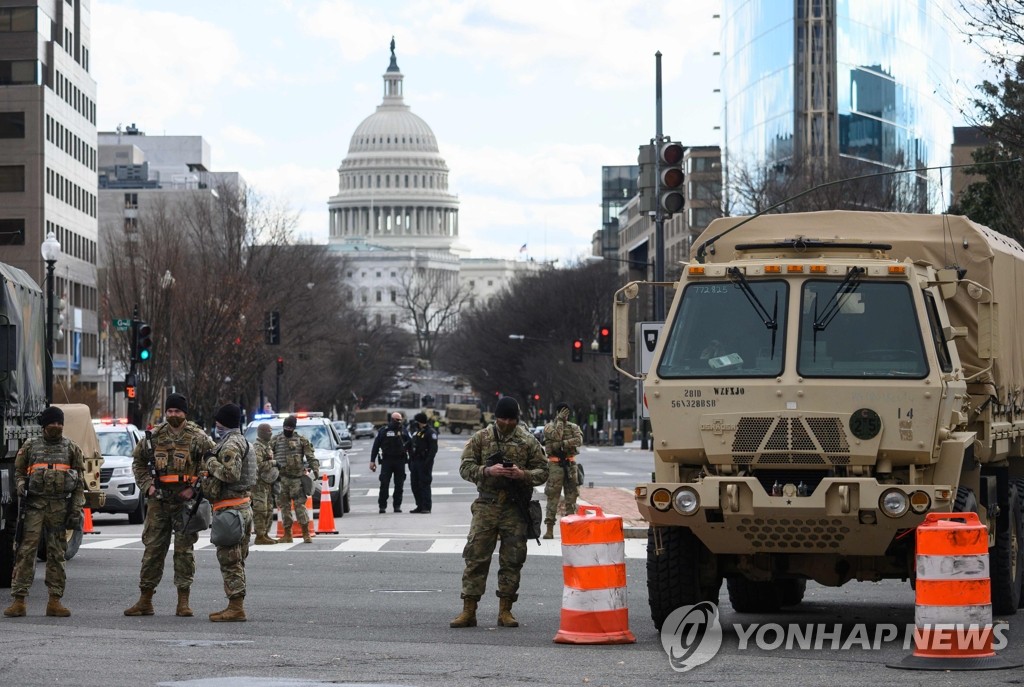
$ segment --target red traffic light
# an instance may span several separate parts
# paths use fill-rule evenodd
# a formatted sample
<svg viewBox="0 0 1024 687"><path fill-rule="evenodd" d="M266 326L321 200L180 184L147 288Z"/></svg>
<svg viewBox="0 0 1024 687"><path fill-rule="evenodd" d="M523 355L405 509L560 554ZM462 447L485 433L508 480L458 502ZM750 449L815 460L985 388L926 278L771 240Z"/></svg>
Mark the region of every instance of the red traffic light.
<svg viewBox="0 0 1024 687"><path fill-rule="evenodd" d="M601 327L600 330L600 336L602 337L606 337L610 336L611 333L609 328L607 327Z"/></svg>
<svg viewBox="0 0 1024 687"><path fill-rule="evenodd" d="M540 398L539 394L534 394L533 396L533 400L535 401L539 401L540 399Z"/></svg>
<svg viewBox="0 0 1024 687"><path fill-rule="evenodd" d="M573 344L573 348L576 349L582 349L583 344L582 340L574 340Z"/></svg>

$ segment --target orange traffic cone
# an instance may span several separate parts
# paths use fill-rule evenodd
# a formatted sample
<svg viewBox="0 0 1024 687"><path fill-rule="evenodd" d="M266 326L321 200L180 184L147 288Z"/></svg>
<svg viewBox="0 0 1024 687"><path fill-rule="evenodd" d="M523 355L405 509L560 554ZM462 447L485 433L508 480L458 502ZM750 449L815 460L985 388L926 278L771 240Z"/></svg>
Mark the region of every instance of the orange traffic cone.
<svg viewBox="0 0 1024 687"><path fill-rule="evenodd" d="M333 506L328 489L329 489L328 477L325 473L322 477L322 481L319 518L315 534L338 534L335 524L333 513Z"/></svg>
<svg viewBox="0 0 1024 687"><path fill-rule="evenodd" d="M560 522L564 584L560 628L553 640L557 643L586 644L622 644L636 641L628 626L628 612L624 555L624 539L622 517L617 515L605 516L599 506L580 506L576 515L565 516Z"/></svg>
<svg viewBox="0 0 1024 687"><path fill-rule="evenodd" d="M916 530L916 582L914 652L900 663L888 667L919 670L987 670L1019 667L997 656L993 648L993 633L988 552L988 531L974 512L960 513L929 513Z"/></svg>
<svg viewBox="0 0 1024 687"><path fill-rule="evenodd" d="M91 509L86 506L83 510L83 534L99 534L99 531L94 530Z"/></svg>

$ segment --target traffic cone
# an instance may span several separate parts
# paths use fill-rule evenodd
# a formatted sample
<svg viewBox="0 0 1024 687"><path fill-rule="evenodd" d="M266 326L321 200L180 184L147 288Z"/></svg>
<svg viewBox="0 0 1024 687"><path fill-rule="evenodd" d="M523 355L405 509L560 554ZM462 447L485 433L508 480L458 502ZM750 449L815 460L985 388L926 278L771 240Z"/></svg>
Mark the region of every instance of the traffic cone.
<svg viewBox="0 0 1024 687"><path fill-rule="evenodd" d="M91 509L86 506L83 510L83 534L100 534L100 532L94 530Z"/></svg>
<svg viewBox="0 0 1024 687"><path fill-rule="evenodd" d="M993 633L988 548L988 532L975 512L960 513L929 513L916 531L916 563L914 652L900 663L888 665L893 668L919 670L987 670L1013 668L1022 664L1012 664L997 656L993 648Z"/></svg>
<svg viewBox="0 0 1024 687"><path fill-rule="evenodd" d="M624 554L624 539L622 517L616 515L606 516L599 506L580 506L576 515L565 516L559 523L562 543L564 584L560 628L553 640L557 643L584 644L622 644L636 641L628 626L628 611Z"/></svg>
<svg viewBox="0 0 1024 687"><path fill-rule="evenodd" d="M319 518L315 534L338 534L333 514L333 506L328 489L329 489L328 477L325 473L322 477L322 481Z"/></svg>
<svg viewBox="0 0 1024 687"><path fill-rule="evenodd" d="M312 527L314 510L313 505L312 496L310 495L306 498L305 507L310 524L309 531L311 537L316 536L316 528ZM293 521L292 530L292 536L295 537L302 538L303 535L301 525L297 519Z"/></svg>

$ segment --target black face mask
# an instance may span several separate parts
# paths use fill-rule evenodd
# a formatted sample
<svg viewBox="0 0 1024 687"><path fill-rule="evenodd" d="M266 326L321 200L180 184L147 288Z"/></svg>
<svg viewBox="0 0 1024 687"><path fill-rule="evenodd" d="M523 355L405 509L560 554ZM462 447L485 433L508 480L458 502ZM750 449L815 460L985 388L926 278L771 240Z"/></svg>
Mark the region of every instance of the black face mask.
<svg viewBox="0 0 1024 687"><path fill-rule="evenodd" d="M284 436L289 438L293 436L294 430L295 429L289 428L283 428L283 432Z"/></svg>

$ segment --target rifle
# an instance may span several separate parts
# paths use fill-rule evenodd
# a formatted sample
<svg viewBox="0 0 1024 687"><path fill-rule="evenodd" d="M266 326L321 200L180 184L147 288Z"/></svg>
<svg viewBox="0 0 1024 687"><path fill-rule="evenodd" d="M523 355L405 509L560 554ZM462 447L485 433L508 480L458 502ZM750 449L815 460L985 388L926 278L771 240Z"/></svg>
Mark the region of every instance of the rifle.
<svg viewBox="0 0 1024 687"><path fill-rule="evenodd" d="M24 495L18 494L19 502L18 509L15 532L15 542L16 546L20 546L25 534L25 518L27 510L27 504L28 498L27 493Z"/></svg>
<svg viewBox="0 0 1024 687"><path fill-rule="evenodd" d="M152 440L152 432L149 428L145 430L146 443L145 448L148 454L148 467L154 488L155 488L154 495L158 500L162 498L161 484L159 479L160 475L155 463L155 452Z"/></svg>

